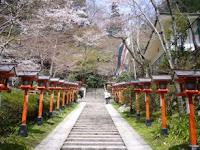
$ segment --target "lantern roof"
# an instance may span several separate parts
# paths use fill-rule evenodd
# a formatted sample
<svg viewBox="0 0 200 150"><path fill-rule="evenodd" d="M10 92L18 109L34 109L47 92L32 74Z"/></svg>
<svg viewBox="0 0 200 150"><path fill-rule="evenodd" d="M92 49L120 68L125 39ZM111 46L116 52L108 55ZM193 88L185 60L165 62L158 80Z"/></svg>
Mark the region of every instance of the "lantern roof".
<svg viewBox="0 0 200 150"><path fill-rule="evenodd" d="M50 82L59 82L60 78L50 78Z"/></svg>
<svg viewBox="0 0 200 150"><path fill-rule="evenodd" d="M151 83L152 79L150 78L138 78L139 82L142 83Z"/></svg>
<svg viewBox="0 0 200 150"><path fill-rule="evenodd" d="M69 84L69 82L67 81L65 81L65 84Z"/></svg>
<svg viewBox="0 0 200 150"><path fill-rule="evenodd" d="M44 75L40 75L39 77L38 75L38 80L49 80L51 76Z"/></svg>
<svg viewBox="0 0 200 150"><path fill-rule="evenodd" d="M59 83L64 84L65 82L65 80L59 80Z"/></svg>
<svg viewBox="0 0 200 150"><path fill-rule="evenodd" d="M132 79L131 84L139 84L139 81L137 80L133 80Z"/></svg>
<svg viewBox="0 0 200 150"><path fill-rule="evenodd" d="M152 80L155 81L168 81L168 82L172 81L172 79L171 75L152 75Z"/></svg>
<svg viewBox="0 0 200 150"><path fill-rule="evenodd" d="M189 69L185 70L187 69L175 69L173 70L175 74L175 77L173 78L186 77L200 77L200 70L195 70Z"/></svg>
<svg viewBox="0 0 200 150"><path fill-rule="evenodd" d="M21 70L17 71L17 76L22 77L36 77L38 75L39 71L30 71Z"/></svg>
<svg viewBox="0 0 200 150"><path fill-rule="evenodd" d="M16 64L0 64L0 72L10 72L8 73L16 74L15 67L18 65Z"/></svg>

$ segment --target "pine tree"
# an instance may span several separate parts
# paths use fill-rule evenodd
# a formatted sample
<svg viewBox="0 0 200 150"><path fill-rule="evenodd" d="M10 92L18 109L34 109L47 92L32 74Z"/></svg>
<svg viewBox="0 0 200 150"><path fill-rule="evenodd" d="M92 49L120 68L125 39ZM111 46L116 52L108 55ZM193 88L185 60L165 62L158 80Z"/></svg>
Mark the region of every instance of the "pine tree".
<svg viewBox="0 0 200 150"><path fill-rule="evenodd" d="M111 19L110 23L107 28L108 35L110 36L118 34L121 30L122 28L121 22L120 15L119 11L118 6L115 2L113 2L111 8L111 12L110 21Z"/></svg>

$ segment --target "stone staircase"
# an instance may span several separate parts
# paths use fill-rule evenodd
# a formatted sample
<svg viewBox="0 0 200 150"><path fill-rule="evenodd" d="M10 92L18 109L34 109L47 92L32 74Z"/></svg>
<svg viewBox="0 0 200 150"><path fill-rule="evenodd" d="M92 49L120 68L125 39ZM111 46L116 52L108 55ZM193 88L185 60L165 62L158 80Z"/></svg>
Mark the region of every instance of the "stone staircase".
<svg viewBox="0 0 200 150"><path fill-rule="evenodd" d="M64 150L127 150L127 149L119 133L114 124L105 107L104 100L100 98L95 99L91 97L87 103L81 114L78 119L71 131L68 137L64 143L61 149Z"/></svg>

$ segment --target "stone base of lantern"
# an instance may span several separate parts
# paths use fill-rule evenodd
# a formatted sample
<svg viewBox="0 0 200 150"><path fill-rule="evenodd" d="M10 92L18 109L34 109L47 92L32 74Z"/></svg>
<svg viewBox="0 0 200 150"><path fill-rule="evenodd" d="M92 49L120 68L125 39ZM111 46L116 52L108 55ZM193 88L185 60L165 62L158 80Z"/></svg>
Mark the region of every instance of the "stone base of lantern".
<svg viewBox="0 0 200 150"><path fill-rule="evenodd" d="M52 118L53 117L53 113L51 112L49 112L48 118Z"/></svg>
<svg viewBox="0 0 200 150"><path fill-rule="evenodd" d="M134 110L132 109L130 109L130 114L134 114Z"/></svg>
<svg viewBox="0 0 200 150"><path fill-rule="evenodd" d="M56 111L60 111L60 109L58 108L56 108Z"/></svg>
<svg viewBox="0 0 200 150"><path fill-rule="evenodd" d="M168 136L168 132L167 128L161 128L161 136Z"/></svg>
<svg viewBox="0 0 200 150"><path fill-rule="evenodd" d="M37 120L37 124L39 127L42 123L42 117L38 117Z"/></svg>
<svg viewBox="0 0 200 150"><path fill-rule="evenodd" d="M140 120L140 113L137 113L136 115L136 119L139 120Z"/></svg>
<svg viewBox="0 0 200 150"><path fill-rule="evenodd" d="M189 150L200 150L198 145L189 145Z"/></svg>
<svg viewBox="0 0 200 150"><path fill-rule="evenodd" d="M18 134L19 136L23 137L27 137L27 125L25 124L21 124L20 127Z"/></svg>
<svg viewBox="0 0 200 150"><path fill-rule="evenodd" d="M146 119L145 121L146 127L150 127L151 125L151 120L150 119Z"/></svg>
<svg viewBox="0 0 200 150"><path fill-rule="evenodd" d="M62 106L61 109L64 110L65 108L65 106Z"/></svg>

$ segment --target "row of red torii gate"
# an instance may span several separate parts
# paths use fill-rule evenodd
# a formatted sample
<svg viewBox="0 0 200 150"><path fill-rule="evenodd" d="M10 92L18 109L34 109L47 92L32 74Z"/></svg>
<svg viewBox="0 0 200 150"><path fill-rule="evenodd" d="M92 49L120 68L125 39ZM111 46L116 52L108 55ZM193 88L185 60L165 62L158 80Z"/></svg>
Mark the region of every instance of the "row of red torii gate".
<svg viewBox="0 0 200 150"><path fill-rule="evenodd" d="M2 90L11 91L11 90L8 86L9 81L8 83L10 77L16 76L21 78L21 85L18 87L26 92L24 94L24 99L22 117L22 121L20 125L19 134L19 136L24 137L28 136L27 135L27 126L26 122L27 114L28 96L28 92L31 90L34 90L33 85L33 81L37 81L38 85L37 84L37 89L40 90L39 105L38 116L37 121L37 125L41 125L42 118L43 92L45 90L49 90L51 91L50 98L49 113L48 117L52 119L53 113L53 105L54 91L57 90L57 92L58 90L56 111L60 110L60 93L62 90L62 106L61 108L63 109L65 108L65 104L67 105L74 101L75 99L75 93L79 93L79 87L80 87L78 83L70 82L63 80L59 78L51 78L51 76L47 75L39 75L39 71L32 71L18 70L16 69L17 65L15 64L0 64L0 93ZM1 97L0 99L0 107L1 105Z"/></svg>
<svg viewBox="0 0 200 150"><path fill-rule="evenodd" d="M160 98L161 107L162 123L161 134L162 136L166 136L168 135L165 116L165 103L164 94L170 92L167 86L169 82L172 82L172 76L170 75L152 75L152 77L150 78L138 78L138 80L136 80L128 82L124 82L113 84L111 85L112 89L112 94L114 94L114 100L118 103L119 103L123 104L124 102L123 98L121 95L121 91L127 88L127 86L133 85L134 89L133 90L136 94L136 99L138 99L140 91L145 93L146 111L146 120L145 122L147 127L151 126L150 114L149 109L149 92L152 92L151 85L152 82L156 84L157 89L156 94L160 94L161 100ZM193 102L192 97L195 95L200 94L200 89L197 88L197 85L200 80L200 70L185 70L177 69L172 71L174 72L173 76L174 81L179 83L180 89L180 93L176 96L185 96L187 97L186 102L189 124L190 142L189 149L194 150L199 150L199 146L197 144L195 129L195 124L194 113ZM140 113L138 100L137 102L136 119L139 120L140 118ZM132 104L130 104L130 113L133 111Z"/></svg>

